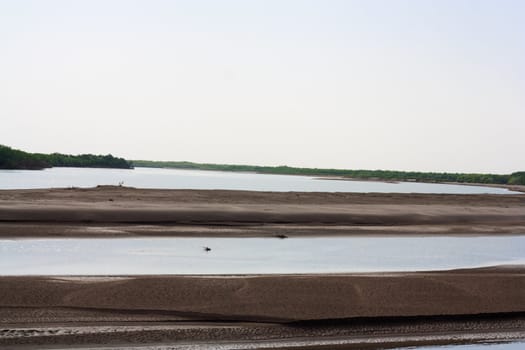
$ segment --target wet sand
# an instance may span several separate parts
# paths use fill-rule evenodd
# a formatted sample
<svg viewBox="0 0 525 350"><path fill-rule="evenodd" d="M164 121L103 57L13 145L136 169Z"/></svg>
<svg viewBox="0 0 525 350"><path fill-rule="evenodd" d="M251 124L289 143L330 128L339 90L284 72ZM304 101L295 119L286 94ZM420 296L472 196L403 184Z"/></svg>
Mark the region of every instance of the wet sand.
<svg viewBox="0 0 525 350"><path fill-rule="evenodd" d="M197 342L210 346L218 342L273 342L269 347L278 348L332 347L361 348L367 341L379 344L424 344L453 342L457 339L525 339L525 266L499 266L490 268L432 272L308 275L180 276L0 277L0 348L39 348L43 346L70 347L137 344L164 346ZM232 191L143 190L116 187L103 187L95 189L30 190L0 191L0 238L50 237L205 236L348 235L521 234L525 233L525 195L427 195L405 194L295 193L275 193ZM320 340L333 341L323 345Z"/></svg>

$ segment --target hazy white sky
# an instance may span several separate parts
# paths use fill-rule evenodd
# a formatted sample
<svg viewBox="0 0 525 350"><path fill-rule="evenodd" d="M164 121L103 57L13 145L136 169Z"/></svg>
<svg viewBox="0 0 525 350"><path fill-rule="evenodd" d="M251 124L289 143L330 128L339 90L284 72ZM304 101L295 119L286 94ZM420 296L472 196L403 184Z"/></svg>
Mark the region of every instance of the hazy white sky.
<svg viewBox="0 0 525 350"><path fill-rule="evenodd" d="M437 0L289 1L285 0L189 1L52 1L0 0L0 143L29 151L73 153L110 153L130 159L183 160L206 162L377 169L494 172L525 171L525 1Z"/></svg>

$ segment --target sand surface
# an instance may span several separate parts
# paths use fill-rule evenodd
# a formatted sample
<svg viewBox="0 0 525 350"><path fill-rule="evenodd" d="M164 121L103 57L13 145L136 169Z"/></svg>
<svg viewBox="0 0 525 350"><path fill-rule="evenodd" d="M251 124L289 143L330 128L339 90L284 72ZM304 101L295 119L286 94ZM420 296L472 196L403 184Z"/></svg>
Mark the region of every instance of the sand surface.
<svg viewBox="0 0 525 350"><path fill-rule="evenodd" d="M492 313L525 312L525 270L521 267L498 267L500 268L429 272L374 274L315 275L194 276L148 276L119 278L79 277L1 277L0 305L3 309L25 308L71 310L87 309L93 311L105 312L106 316L112 316L112 312L129 313L130 316L151 314L168 315L175 319L209 321L285 322L373 317L483 314ZM0 318L4 322L27 322L20 312L20 320ZM30 315L30 319L35 320L36 316Z"/></svg>
<svg viewBox="0 0 525 350"><path fill-rule="evenodd" d="M178 190L149 190L115 187L101 187L93 189L16 190L0 191L0 237L39 237L152 236L256 236L301 235L422 234L525 234L525 195L456 195L325 193L286 193L231 191Z"/></svg>
<svg viewBox="0 0 525 350"><path fill-rule="evenodd" d="M208 349L218 342L241 345L248 349L259 342L273 348L361 348L365 345L448 343L463 339L525 339L525 266L499 266L490 268L432 272L310 275L188 276L124 276L0 277L0 348L15 348L121 346L140 344L161 348L174 344L183 348L198 343ZM115 187L102 187L94 189L68 189L0 191L0 238L57 237L211 236L260 237L282 235L444 235L525 234L525 195L450 195L326 193L276 193L232 191L146 190Z"/></svg>
<svg viewBox="0 0 525 350"><path fill-rule="evenodd" d="M0 346L44 345L63 344L68 345L122 343L146 344L153 343L224 342L278 340L274 347L285 346L281 341L300 338L313 345L332 336L339 343L356 342L355 338L394 337L400 343L414 336L420 337L420 342L431 342L438 335L450 342L459 335L469 338L474 332L506 334L503 339L525 338L525 268L508 266L481 269L431 272L380 274L228 276L201 276L81 277L73 276L51 277L0 277Z"/></svg>

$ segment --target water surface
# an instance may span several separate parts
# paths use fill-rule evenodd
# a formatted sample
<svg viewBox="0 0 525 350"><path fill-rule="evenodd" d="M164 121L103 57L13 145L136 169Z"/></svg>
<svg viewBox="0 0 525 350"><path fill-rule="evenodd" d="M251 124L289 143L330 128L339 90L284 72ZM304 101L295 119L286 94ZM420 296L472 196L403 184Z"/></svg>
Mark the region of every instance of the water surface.
<svg viewBox="0 0 525 350"><path fill-rule="evenodd" d="M94 187L98 185L117 185L122 182L125 186L141 188L176 189L213 189L236 190L268 191L333 192L365 192L388 193L430 193L475 194L487 193L496 194L509 194L516 193L503 188L440 184L432 184L408 182L394 183L363 181L328 180L305 176L281 175L190 170L146 168L137 168L133 170L123 169L63 168L53 168L40 171L20 170L0 170L0 189L20 189L80 187Z"/></svg>
<svg viewBox="0 0 525 350"><path fill-rule="evenodd" d="M152 274L258 274L281 273L326 273L441 270L511 264L525 264L525 236L479 237L413 237L329 237L307 238L151 238L79 239L42 239L0 240L0 275L129 275ZM204 247L209 247L211 251L205 251Z"/></svg>
<svg viewBox="0 0 525 350"><path fill-rule="evenodd" d="M487 343L472 344L454 345L446 345L424 346L419 346L395 348L395 349L404 350L414 349L415 350L521 350L525 349L525 342L511 342L499 343L489 342Z"/></svg>

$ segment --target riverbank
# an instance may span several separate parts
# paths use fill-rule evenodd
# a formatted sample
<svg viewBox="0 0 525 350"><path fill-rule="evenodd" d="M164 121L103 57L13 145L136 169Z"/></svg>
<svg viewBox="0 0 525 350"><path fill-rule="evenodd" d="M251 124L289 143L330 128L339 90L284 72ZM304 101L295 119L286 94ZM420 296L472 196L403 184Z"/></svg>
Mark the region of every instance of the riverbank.
<svg viewBox="0 0 525 350"><path fill-rule="evenodd" d="M400 343L415 336L430 343L437 334L448 341L481 333L488 337L490 332L523 338L525 334L525 268L508 266L491 268L434 272L320 275L179 276L49 277L0 277L0 325L0 345L58 345L112 344L121 345L126 343L141 344L156 343L173 344L188 342L277 341L272 348L280 348L279 341L298 339L308 342L335 339L355 342L359 338L377 339L393 337Z"/></svg>
<svg viewBox="0 0 525 350"><path fill-rule="evenodd" d="M114 237L137 236L174 236L269 237L347 235L447 235L523 234L525 230L525 195L487 195L413 194L264 192L209 190L162 190L140 189L112 186L102 186L97 188L83 189L6 190L0 191L0 237L9 238L40 237Z"/></svg>
<svg viewBox="0 0 525 350"><path fill-rule="evenodd" d="M35 321L50 322L44 315L43 310L67 310L80 312L84 309L103 312L103 316L92 316L91 321L104 321L104 317L122 321L127 320L125 315L149 315L153 320L158 312L158 321L164 321L167 314L172 320L205 322L220 321L286 323L304 321L368 318L466 315L525 312L525 269L520 266L499 266L488 268L427 272L373 273L351 274L268 275L156 276L106 276L0 277L2 288L0 304L4 313L6 308L22 309L11 316L2 315L3 322L22 323ZM75 321L75 317L66 314L61 317L62 322ZM24 313L31 309L39 310L39 314Z"/></svg>

